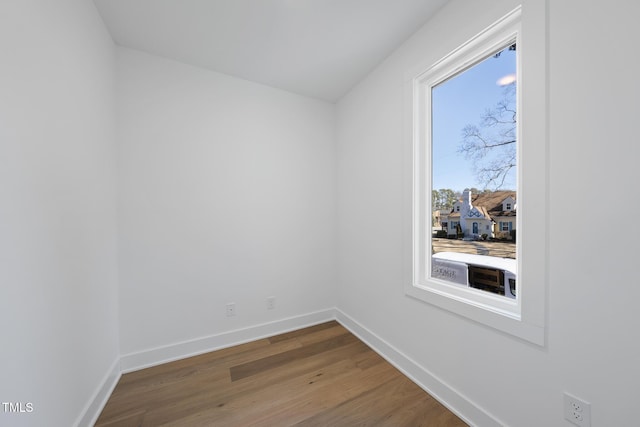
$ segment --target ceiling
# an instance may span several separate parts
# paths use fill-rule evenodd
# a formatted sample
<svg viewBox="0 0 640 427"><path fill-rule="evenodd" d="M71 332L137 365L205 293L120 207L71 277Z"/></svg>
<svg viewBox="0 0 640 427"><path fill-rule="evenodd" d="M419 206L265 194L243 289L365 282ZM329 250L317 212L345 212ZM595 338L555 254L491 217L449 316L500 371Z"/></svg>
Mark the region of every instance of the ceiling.
<svg viewBox="0 0 640 427"><path fill-rule="evenodd" d="M304 95L334 102L341 97L429 19L448 0L94 0L116 44Z"/></svg>

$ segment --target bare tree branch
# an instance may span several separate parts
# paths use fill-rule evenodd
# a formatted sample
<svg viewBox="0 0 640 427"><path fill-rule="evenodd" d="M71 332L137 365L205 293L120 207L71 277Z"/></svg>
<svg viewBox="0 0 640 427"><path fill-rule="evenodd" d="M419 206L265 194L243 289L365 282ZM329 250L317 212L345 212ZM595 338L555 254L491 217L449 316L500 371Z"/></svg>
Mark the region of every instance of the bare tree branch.
<svg viewBox="0 0 640 427"><path fill-rule="evenodd" d="M487 109L480 119L479 125L469 124L462 129L462 140L457 150L474 163L474 171L478 179L487 188L499 189L504 185L509 173L516 165L516 127L517 113L514 107L515 99L515 84L511 84L505 87L504 98L491 109Z"/></svg>

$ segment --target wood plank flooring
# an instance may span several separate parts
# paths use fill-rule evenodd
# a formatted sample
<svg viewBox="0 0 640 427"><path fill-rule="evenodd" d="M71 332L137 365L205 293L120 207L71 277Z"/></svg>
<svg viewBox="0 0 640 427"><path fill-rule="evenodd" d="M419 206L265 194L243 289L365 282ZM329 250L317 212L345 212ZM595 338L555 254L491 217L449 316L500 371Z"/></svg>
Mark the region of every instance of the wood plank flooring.
<svg viewBox="0 0 640 427"><path fill-rule="evenodd" d="M338 323L333 321L292 332L126 374L122 376L98 420L95 427L181 426L400 426L467 426L463 422Z"/></svg>

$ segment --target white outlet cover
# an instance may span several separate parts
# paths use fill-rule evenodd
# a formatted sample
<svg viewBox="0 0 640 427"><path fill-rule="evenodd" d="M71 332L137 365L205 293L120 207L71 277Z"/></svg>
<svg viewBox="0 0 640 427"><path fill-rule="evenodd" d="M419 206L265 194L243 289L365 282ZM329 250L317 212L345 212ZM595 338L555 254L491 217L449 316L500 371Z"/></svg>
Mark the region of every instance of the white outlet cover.
<svg viewBox="0 0 640 427"><path fill-rule="evenodd" d="M235 316L235 303L228 303L226 306L226 313L227 317L230 317Z"/></svg>
<svg viewBox="0 0 640 427"><path fill-rule="evenodd" d="M578 426L583 427L590 427L591 423L590 404L585 401L567 393L564 393L564 415L565 419Z"/></svg>

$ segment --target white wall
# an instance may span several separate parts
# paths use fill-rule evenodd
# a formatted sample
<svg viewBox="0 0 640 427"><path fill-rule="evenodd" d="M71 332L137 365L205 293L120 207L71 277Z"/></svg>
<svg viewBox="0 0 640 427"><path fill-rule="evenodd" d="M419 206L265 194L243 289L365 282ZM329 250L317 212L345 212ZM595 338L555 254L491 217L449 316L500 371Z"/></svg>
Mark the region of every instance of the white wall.
<svg viewBox="0 0 640 427"><path fill-rule="evenodd" d="M563 418L562 393L566 390L592 403L593 425L631 425L635 419L634 397L639 377L640 344L636 338L638 288L634 245L640 236L637 228L627 227L619 234L618 226L589 233L581 230L593 230L602 207L614 203L626 212L636 212L640 207L632 186L640 179L635 158L637 101L640 97L639 67L630 47L638 38L636 18L640 8L635 2L616 2L616 7L597 1L551 1L548 10L549 37L550 191L549 221L550 227L547 320L547 344L540 348L408 297L403 294L403 257L411 249L403 245L403 228L410 219L403 197L407 164L403 164L405 144L403 130L406 102L403 98L405 73L414 66L438 59L482 29L479 23L486 18L491 22L516 6L516 1L479 2L455 0L447 4L438 15L339 102L337 111L339 292L338 308L378 337L506 426L570 426ZM569 208L582 214L572 216L568 232L566 212Z"/></svg>
<svg viewBox="0 0 640 427"><path fill-rule="evenodd" d="M118 49L119 190L120 258L120 316L122 353L128 355L204 338L333 307L335 286L335 154L333 105L127 49ZM226 317L225 304L235 301L237 316ZM267 310L266 302L268 296L276 296L276 310Z"/></svg>
<svg viewBox="0 0 640 427"><path fill-rule="evenodd" d="M0 255L0 402L32 403L33 413L9 414L0 406L0 426L70 426L78 422L114 368L118 356L115 183L114 47L91 1L7 0L0 4Z"/></svg>

